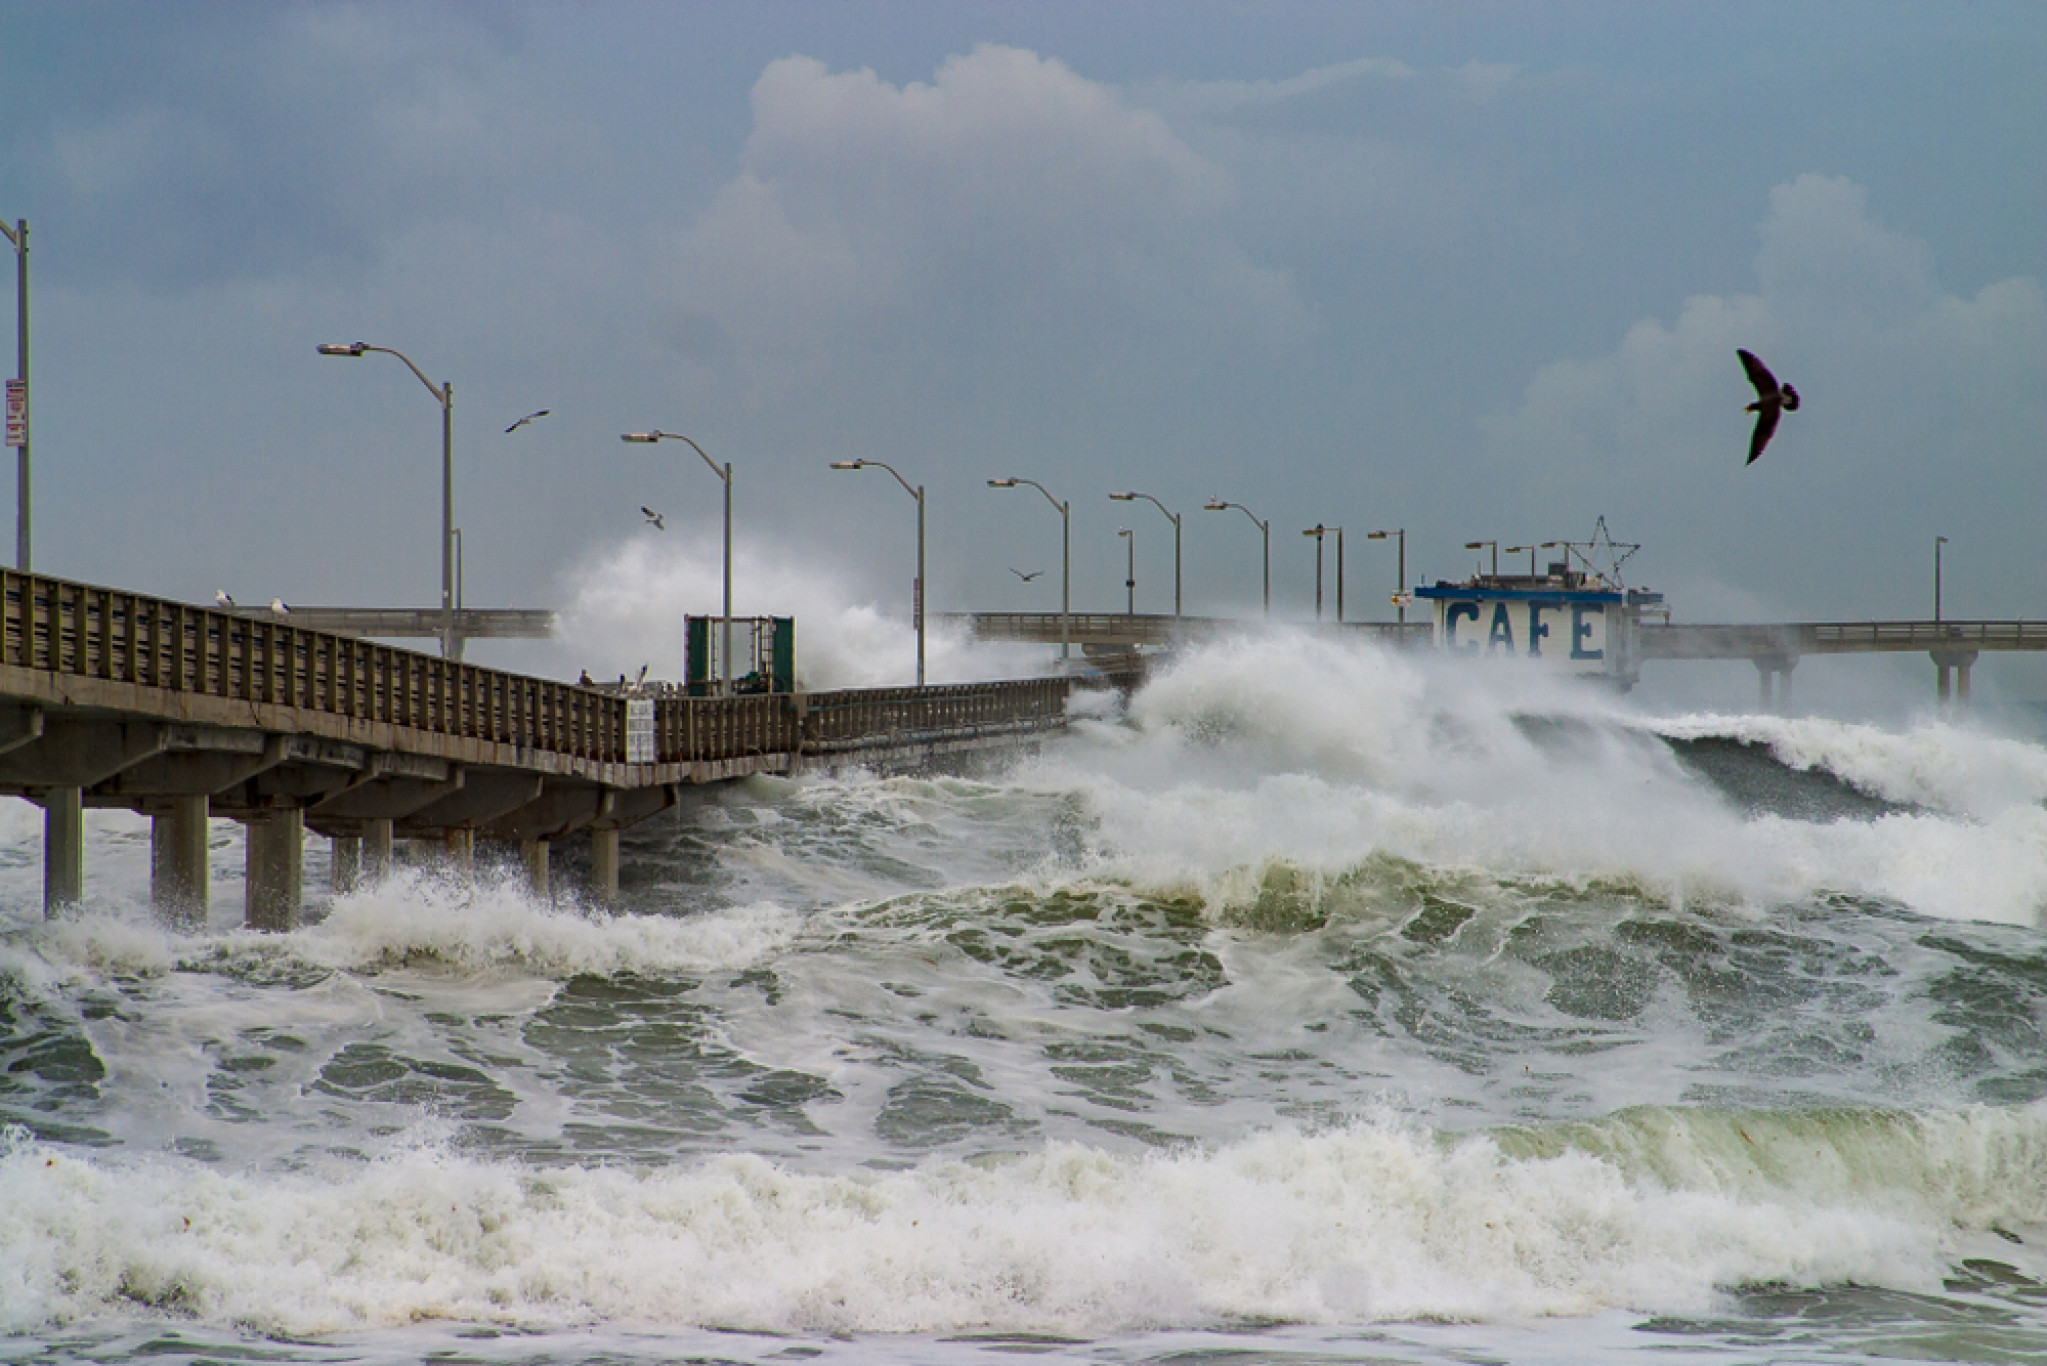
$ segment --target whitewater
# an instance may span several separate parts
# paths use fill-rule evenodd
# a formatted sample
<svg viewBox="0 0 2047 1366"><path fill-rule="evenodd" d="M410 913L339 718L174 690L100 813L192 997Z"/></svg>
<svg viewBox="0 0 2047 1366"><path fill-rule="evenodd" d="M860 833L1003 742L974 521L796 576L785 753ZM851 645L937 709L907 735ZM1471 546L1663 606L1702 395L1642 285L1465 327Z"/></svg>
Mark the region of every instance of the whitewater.
<svg viewBox="0 0 2047 1366"><path fill-rule="evenodd" d="M1655 710L1525 669L1463 666L1283 629L1186 652L1133 694L1084 693L1065 735L973 770L902 777L846 772L722 785L627 833L623 904L530 897L509 867L458 885L423 865L311 907L303 929L266 937L240 929L239 830L216 821L211 920L187 933L147 910L147 822L120 812L90 813L87 903L50 922L39 911L38 812L17 801L0 808L0 1361L964 1361L1028 1354L1064 1361L1624 1361L1681 1351L1699 1361L2047 1360L2046 745L1931 715L1894 723Z"/></svg>

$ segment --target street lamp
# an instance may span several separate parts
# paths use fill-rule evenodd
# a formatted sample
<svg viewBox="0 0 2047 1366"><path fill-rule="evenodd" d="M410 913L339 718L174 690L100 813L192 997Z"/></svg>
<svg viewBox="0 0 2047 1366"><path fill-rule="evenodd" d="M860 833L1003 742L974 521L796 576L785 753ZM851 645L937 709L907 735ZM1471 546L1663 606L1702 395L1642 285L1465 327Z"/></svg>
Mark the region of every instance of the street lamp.
<svg viewBox="0 0 2047 1366"><path fill-rule="evenodd" d="M1510 546L1506 548L1506 553L1515 554L1525 551L1530 555L1529 578L1533 581L1536 577L1536 553L1539 547L1533 543L1523 546Z"/></svg>
<svg viewBox="0 0 2047 1366"><path fill-rule="evenodd" d="M925 496L923 485L913 487L892 466L878 460L857 459L831 462L833 470L858 470L871 466L881 468L891 474L914 499L917 507L917 567L913 598L913 611L917 640L916 682L919 687L925 686L926 678Z"/></svg>
<svg viewBox="0 0 2047 1366"><path fill-rule="evenodd" d="M1405 555L1405 529L1401 528L1390 530L1376 530L1367 534L1367 540L1385 540L1390 537L1397 538L1398 550L1396 592L1394 599L1400 624L1405 625L1405 605L1401 601L1407 590L1404 565Z"/></svg>
<svg viewBox="0 0 2047 1366"><path fill-rule="evenodd" d="M454 527L452 515L452 384L447 382L437 385L408 357L398 350L358 341L350 344L319 344L316 349L320 355L358 357L372 352L394 355L407 366L441 405L443 412L442 624L442 644L444 657L460 660L463 645L455 630L454 603Z"/></svg>
<svg viewBox="0 0 2047 1366"><path fill-rule="evenodd" d="M1330 527L1319 523L1316 527L1304 530L1302 535L1315 537L1316 544L1316 621L1321 621L1323 598L1323 539L1327 533L1334 532L1337 540L1336 565L1336 622L1341 626L1344 618L1344 534L1343 527Z"/></svg>
<svg viewBox="0 0 2047 1366"><path fill-rule="evenodd" d="M1498 578L1498 559L1499 549L1497 540L1480 540L1463 544L1466 549L1478 549L1490 547L1492 555L1492 576Z"/></svg>
<svg viewBox="0 0 2047 1366"><path fill-rule="evenodd" d="M1949 541L1946 536L1936 536L1934 570L1934 620L1937 625L1942 619L1941 562L1942 556L1941 547Z"/></svg>
<svg viewBox="0 0 2047 1366"><path fill-rule="evenodd" d="M1127 558L1126 565L1126 616L1134 616L1134 532L1127 528L1119 528L1117 535L1126 541Z"/></svg>
<svg viewBox="0 0 2047 1366"><path fill-rule="evenodd" d="M731 697L734 685L732 575L732 467L729 461L720 467L691 437L659 430L621 433L621 440L628 443L652 444L664 439L679 440L687 443L722 481L724 486L723 549L723 614L722 645L724 694Z"/></svg>
<svg viewBox="0 0 2047 1366"><path fill-rule="evenodd" d="M1062 518L1062 598L1061 621L1061 653L1062 665L1070 659L1070 504L1054 498L1041 484L1026 478L1007 477L987 480L989 488L1012 489L1022 484L1035 488L1058 510Z"/></svg>
<svg viewBox="0 0 2047 1366"><path fill-rule="evenodd" d="M1126 502L1141 498L1150 502L1162 512L1172 523L1175 534L1175 573L1174 614L1177 619L1182 613L1181 584L1181 543L1182 517L1170 511L1155 497L1146 493L1131 491L1120 493L1112 493L1108 495L1112 500Z"/></svg>
<svg viewBox="0 0 2047 1366"><path fill-rule="evenodd" d="M19 219L12 228L0 221L0 234L4 234L17 251L17 384L19 388L20 417L17 431L13 418L13 402L9 404L9 443L18 447L17 534L17 568L26 574L31 569L31 480L28 395L30 356L28 226L26 219Z"/></svg>
<svg viewBox="0 0 2047 1366"><path fill-rule="evenodd" d="M1242 511L1260 528L1263 539L1263 604L1265 617L1270 618L1270 574L1269 521L1260 519L1242 504L1211 497L1204 510L1221 511L1232 508Z"/></svg>

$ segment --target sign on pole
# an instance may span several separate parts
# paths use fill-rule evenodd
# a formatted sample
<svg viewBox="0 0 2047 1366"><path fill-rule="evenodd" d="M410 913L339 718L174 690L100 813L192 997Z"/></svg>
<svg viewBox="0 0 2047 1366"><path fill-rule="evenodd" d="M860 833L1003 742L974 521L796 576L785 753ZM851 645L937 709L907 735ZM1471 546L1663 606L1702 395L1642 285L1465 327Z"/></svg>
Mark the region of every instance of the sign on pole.
<svg viewBox="0 0 2047 1366"><path fill-rule="evenodd" d="M28 445L27 387L24 379L8 379L6 383L6 445L15 449Z"/></svg>

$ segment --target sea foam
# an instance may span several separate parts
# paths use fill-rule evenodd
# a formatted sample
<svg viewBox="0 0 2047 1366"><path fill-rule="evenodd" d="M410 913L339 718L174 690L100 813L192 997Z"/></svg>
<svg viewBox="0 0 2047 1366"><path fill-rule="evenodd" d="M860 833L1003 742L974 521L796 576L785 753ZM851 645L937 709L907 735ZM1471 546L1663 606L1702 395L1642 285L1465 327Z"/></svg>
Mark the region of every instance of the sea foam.
<svg viewBox="0 0 2047 1366"><path fill-rule="evenodd" d="M2031 1229L2047 1216L2047 1115L2037 1108L1910 1117L1857 1112L1764 1115L1665 1110L1626 1113L1594 1124L1446 1139L1391 1122L1259 1134L1213 1149L1125 1156L1067 1143L1006 1160L936 1161L902 1173L802 1174L746 1154L651 1170L578 1167L538 1173L418 1143L356 1168L256 1176L163 1159L110 1164L10 1134L0 1161L0 1321L15 1332L147 1307L300 1335L445 1319L547 1328L599 1321L793 1332L1108 1332L1246 1321L1336 1322L1712 1311L1725 1288L1754 1283L1861 1284L1936 1293L1943 1270L1974 1231Z"/></svg>

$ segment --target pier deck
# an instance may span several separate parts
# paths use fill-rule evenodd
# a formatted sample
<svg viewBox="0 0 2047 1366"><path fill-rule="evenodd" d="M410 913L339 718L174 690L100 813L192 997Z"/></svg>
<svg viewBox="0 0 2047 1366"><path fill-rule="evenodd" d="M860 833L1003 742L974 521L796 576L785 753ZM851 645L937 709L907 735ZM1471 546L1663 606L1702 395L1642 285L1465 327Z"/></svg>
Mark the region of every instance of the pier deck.
<svg viewBox="0 0 2047 1366"><path fill-rule="evenodd" d="M340 877L387 866L394 837L439 839L463 863L479 838L518 842L537 885L544 885L548 844L580 831L592 835L597 895L616 892L618 830L674 804L684 786L833 762L901 766L949 754L1016 744L1064 725L1069 682L1061 677L969 685L695 698L674 687L604 689L512 674L239 611L223 611L45 576L0 571L0 794L23 796L45 807L45 907L76 901L82 892L82 809L122 806L154 817L156 896L170 913L188 916L204 905L206 818L228 816L249 826L249 923L282 928L296 919L301 839L306 829L333 838Z"/></svg>

